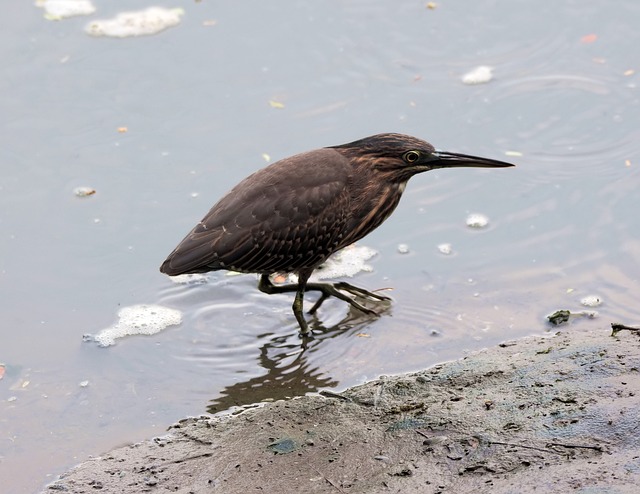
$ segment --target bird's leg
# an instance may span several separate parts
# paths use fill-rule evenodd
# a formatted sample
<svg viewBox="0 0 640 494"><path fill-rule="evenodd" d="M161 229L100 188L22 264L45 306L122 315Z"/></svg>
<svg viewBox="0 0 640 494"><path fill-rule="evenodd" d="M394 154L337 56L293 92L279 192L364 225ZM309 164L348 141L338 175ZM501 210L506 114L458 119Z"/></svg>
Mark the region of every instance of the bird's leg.
<svg viewBox="0 0 640 494"><path fill-rule="evenodd" d="M310 331L307 323L304 317L303 310L304 294L308 279L311 274L311 270L307 272L300 272L299 275L298 286L292 307L295 316L301 329L301 335L303 338L310 335Z"/></svg>
<svg viewBox="0 0 640 494"><path fill-rule="evenodd" d="M311 337L310 330L308 324L304 318L303 311L303 303L305 290L311 271L299 273L299 281L297 284L279 285L274 285L269 278L269 274L262 274L259 281L258 288L263 292L268 294L283 293L295 291L296 293L292 307L293 312L300 327L300 335L303 337Z"/></svg>
<svg viewBox="0 0 640 494"><path fill-rule="evenodd" d="M375 311L364 306L342 291L352 294L353 295L381 301L390 300L389 297L377 294L355 286L345 282L339 282L334 284L326 283L306 283L311 273L299 273L299 284L273 285L267 274L261 275L258 288L265 293L271 294L276 293L296 292L296 297L293 308L294 314L300 325L302 335L308 333L308 327L302 316L302 300L305 291L317 291L321 292L320 297L308 312L311 314L315 313L325 300L331 296L333 296L348 303L355 308L367 314L377 315ZM306 326L307 331L303 330ZM302 289L299 287L303 284Z"/></svg>

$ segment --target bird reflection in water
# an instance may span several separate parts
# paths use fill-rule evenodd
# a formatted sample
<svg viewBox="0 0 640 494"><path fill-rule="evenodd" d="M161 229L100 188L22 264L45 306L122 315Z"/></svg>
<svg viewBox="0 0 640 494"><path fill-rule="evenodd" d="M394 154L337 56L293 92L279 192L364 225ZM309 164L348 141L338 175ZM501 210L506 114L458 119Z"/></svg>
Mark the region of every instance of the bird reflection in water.
<svg viewBox="0 0 640 494"><path fill-rule="evenodd" d="M323 389L336 387L339 383L329 375L323 373L318 367L311 367L308 357L321 347L320 342L344 335L351 336L359 334L378 316L363 312L350 306L346 315L338 324L326 328L316 316L312 316L309 324L316 333L316 337L312 339L304 339L301 344L299 340L292 340L290 336L284 335L274 336L261 346L258 359L259 367L266 370L266 374L233 384L224 388L219 397L211 400L206 412L213 414L231 409L260 402L266 399L270 401L300 396ZM377 314L389 313L392 307L389 303L377 304ZM260 340L269 337L266 335L259 335Z"/></svg>

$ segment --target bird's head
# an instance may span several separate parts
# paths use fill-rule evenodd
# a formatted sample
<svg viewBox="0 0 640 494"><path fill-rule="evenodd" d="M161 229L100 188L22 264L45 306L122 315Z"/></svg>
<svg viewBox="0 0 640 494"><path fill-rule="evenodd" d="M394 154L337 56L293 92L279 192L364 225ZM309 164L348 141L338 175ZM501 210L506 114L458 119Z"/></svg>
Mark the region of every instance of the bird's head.
<svg viewBox="0 0 640 494"><path fill-rule="evenodd" d="M384 173L391 180L405 182L415 174L439 168L456 167L482 167L487 168L510 167L515 165L496 160L468 155L437 150L429 143L420 139L407 135L391 133L384 133L371 136L349 143L332 147L354 161L355 166L365 166Z"/></svg>

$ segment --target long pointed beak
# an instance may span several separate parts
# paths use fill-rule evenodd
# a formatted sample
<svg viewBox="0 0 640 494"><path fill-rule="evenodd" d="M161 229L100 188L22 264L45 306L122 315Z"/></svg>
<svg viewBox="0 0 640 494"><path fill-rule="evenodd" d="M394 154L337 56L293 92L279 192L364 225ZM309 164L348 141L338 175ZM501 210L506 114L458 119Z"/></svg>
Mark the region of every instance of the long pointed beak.
<svg viewBox="0 0 640 494"><path fill-rule="evenodd" d="M430 163L430 167L435 168L458 167L476 167L489 168L510 167L515 166L513 164L491 159L456 153L452 153L443 151L435 151L431 156L435 159Z"/></svg>

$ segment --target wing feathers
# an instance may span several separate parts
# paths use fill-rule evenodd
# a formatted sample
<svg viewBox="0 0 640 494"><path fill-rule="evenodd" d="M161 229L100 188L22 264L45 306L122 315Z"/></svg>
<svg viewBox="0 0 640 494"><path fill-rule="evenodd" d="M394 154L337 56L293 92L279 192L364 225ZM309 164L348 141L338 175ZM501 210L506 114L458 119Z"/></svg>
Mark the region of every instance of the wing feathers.
<svg viewBox="0 0 640 494"><path fill-rule="evenodd" d="M176 248L162 265L161 271L169 275L203 272L220 269L229 269L246 272L258 272L295 271L303 267L316 267L338 248L350 211L347 187L350 180L351 167L346 159L334 149L320 149L282 160L249 176L222 198Z"/></svg>

